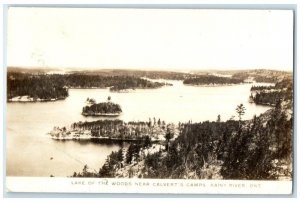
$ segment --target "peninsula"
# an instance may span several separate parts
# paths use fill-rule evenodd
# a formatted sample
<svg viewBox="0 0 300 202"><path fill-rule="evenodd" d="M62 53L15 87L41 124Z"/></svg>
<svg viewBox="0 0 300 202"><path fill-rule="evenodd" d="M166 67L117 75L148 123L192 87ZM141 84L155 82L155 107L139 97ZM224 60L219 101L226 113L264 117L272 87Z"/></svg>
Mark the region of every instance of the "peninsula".
<svg viewBox="0 0 300 202"><path fill-rule="evenodd" d="M48 133L52 139L61 140L81 140L102 139L120 141L145 141L152 142L163 141L166 139L171 139L177 137L179 133L179 129L181 126L181 124L176 125L172 123L167 124L165 121L157 120L154 117L152 121L150 118L148 122L141 121L137 121L125 122L121 120L100 120L88 122L77 122L73 123L70 127L54 127L53 130Z"/></svg>

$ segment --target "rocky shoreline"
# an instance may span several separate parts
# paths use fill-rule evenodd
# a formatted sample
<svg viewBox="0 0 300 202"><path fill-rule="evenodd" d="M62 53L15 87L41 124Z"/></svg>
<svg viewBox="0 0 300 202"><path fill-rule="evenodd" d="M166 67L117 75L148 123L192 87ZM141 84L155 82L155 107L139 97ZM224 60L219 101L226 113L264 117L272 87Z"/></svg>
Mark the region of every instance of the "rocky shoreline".
<svg viewBox="0 0 300 202"><path fill-rule="evenodd" d="M35 98L28 96L24 95L26 96L18 96L11 98L6 101L11 102L52 102L60 100L64 100L66 97L57 98L43 99L39 98Z"/></svg>
<svg viewBox="0 0 300 202"><path fill-rule="evenodd" d="M120 113L84 113L83 111L82 115L85 116L95 116L110 117L114 117L119 116L122 114Z"/></svg>

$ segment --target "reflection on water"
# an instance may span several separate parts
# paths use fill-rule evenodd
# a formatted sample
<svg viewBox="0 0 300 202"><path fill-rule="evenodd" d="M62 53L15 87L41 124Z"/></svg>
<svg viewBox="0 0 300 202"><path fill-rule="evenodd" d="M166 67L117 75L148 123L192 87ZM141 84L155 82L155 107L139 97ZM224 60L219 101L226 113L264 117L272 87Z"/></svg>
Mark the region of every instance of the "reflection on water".
<svg viewBox="0 0 300 202"><path fill-rule="evenodd" d="M270 108L249 103L248 102L251 84L217 87L203 87L185 86L179 81L172 81L173 86L169 86L158 89L138 90L127 93L121 93L111 92L107 89L70 89L68 99L55 102L31 103L7 103L7 131L6 135L7 163L7 176L68 176L72 175L74 171L81 171L85 164L97 171L104 163L108 154L126 145L119 142L114 142L101 140L85 141L59 141L50 139L46 134L55 126L68 126L74 122L81 121L90 121L104 118L94 117L85 117L81 115L81 110L85 103L87 97L94 98L99 102L106 101L107 97L111 95L112 101L121 105L123 112L119 119L126 121L148 121L149 117L155 117L168 122L186 122L190 120L194 122L209 120L214 121L220 113L222 121L236 115L235 109L237 105L243 103L247 109L243 119L248 119L252 118L254 114L260 114Z"/></svg>
<svg viewBox="0 0 300 202"><path fill-rule="evenodd" d="M93 139L87 140L89 139L75 140L57 140L51 139L56 142L66 143L71 142L71 141L79 144L83 146L86 145L88 145L92 143L94 144L98 144L100 145L104 144L108 146L112 146L116 145L122 147L126 147L127 143L131 141L126 141L106 139Z"/></svg>

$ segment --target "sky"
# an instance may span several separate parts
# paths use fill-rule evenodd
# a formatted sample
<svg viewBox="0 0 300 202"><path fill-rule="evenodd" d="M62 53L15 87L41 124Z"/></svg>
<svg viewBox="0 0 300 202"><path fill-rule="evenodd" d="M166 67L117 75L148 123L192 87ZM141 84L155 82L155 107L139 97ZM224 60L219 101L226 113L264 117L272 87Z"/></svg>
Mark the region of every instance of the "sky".
<svg viewBox="0 0 300 202"><path fill-rule="evenodd" d="M174 70L231 69L256 69L260 68L292 71L293 67L293 12L285 10L217 10L189 9L119 9L97 8L32 8L10 7L8 11L7 34L7 65L17 67L72 68L98 68Z"/></svg>

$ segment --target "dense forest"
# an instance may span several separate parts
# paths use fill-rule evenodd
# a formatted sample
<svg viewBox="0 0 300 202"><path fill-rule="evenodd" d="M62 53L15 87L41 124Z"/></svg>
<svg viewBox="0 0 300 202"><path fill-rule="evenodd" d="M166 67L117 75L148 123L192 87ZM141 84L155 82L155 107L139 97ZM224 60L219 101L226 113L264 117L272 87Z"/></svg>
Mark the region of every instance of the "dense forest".
<svg viewBox="0 0 300 202"><path fill-rule="evenodd" d="M167 134L173 137L177 130L175 124L166 124L165 121L160 121L162 120L158 119L157 123L155 117L152 122L152 118L147 122L138 121L124 122L121 120L100 120L89 122L79 122L71 124L71 130L75 130L79 131L82 130L86 130L91 131L91 135L96 138L99 137L103 137L111 139L126 140L143 140L156 141L161 139Z"/></svg>
<svg viewBox="0 0 300 202"><path fill-rule="evenodd" d="M50 74L53 72L59 73L59 72L63 73L80 75L97 76L112 77L116 76L139 77L146 77L151 79L155 79L178 80L183 80L189 77L193 74L187 73L178 72L170 71L146 70L142 70L120 69L95 69L93 70L89 69L71 68L60 69L50 68L34 68L28 69L30 68L9 67L8 70L9 73L13 73L34 74Z"/></svg>
<svg viewBox="0 0 300 202"><path fill-rule="evenodd" d="M222 75L232 75L232 78L244 80L250 78L248 77L253 77L256 82L262 82L275 83L283 76L291 76L292 74L291 72L272 70L265 69L247 70L191 70L185 73L181 72L165 71L134 70L112 69L114 70L108 69L102 69L100 70L88 70L90 71L82 70L74 70L69 72L72 73L91 75L112 76L127 76L146 77L152 79L156 79L179 80L183 80L194 77L200 75L211 75L215 74Z"/></svg>
<svg viewBox="0 0 300 202"><path fill-rule="evenodd" d="M133 77L131 76L138 77L144 77L152 79L157 79L176 80L183 80L188 77L192 76L192 74L186 73L167 71L150 71L144 70L146 71L140 70L130 70L112 69L114 70L107 69L104 69L100 70L80 71L72 71L69 73L83 74L88 75L92 75L111 76L126 76Z"/></svg>
<svg viewBox="0 0 300 202"><path fill-rule="evenodd" d="M268 86L262 85L264 86L252 86L250 89L250 91L255 91L270 90L275 89L275 86Z"/></svg>
<svg viewBox="0 0 300 202"><path fill-rule="evenodd" d="M257 104L270 105L275 106L276 104L279 100L284 101L288 101L293 99L293 82L291 78L286 78L276 83L275 86L252 86L251 89L250 101L252 101Z"/></svg>
<svg viewBox="0 0 300 202"><path fill-rule="evenodd" d="M282 103L278 102L275 108L262 115L247 121L242 121L242 116L244 108L240 106L236 108L239 114L240 120L229 120L225 122L221 122L219 118L214 122L187 123L182 125L178 137L173 141L165 141L164 148L151 152L152 144L144 144L132 143L129 147L121 149L109 155L105 163L98 173L90 173L88 172L76 173L72 176L81 177L129 177L152 178L193 179L254 179L258 180L285 179L290 179L292 176L292 132L293 118L288 116L282 108Z"/></svg>
<svg viewBox="0 0 300 202"><path fill-rule="evenodd" d="M61 75L43 75L45 74L40 75L24 74L16 73L12 73L7 75L7 98L10 99L17 96L29 96L35 100L40 99L44 100L57 99L62 99L68 97L68 90L65 86Z"/></svg>
<svg viewBox="0 0 300 202"><path fill-rule="evenodd" d="M222 77L210 75L198 75L198 76L186 79L182 82L185 84L196 85L202 85L219 84L236 84L243 83L243 81L242 79L238 79L227 77Z"/></svg>
<svg viewBox="0 0 300 202"><path fill-rule="evenodd" d="M70 74L63 75L57 74L34 74L12 73L7 73L7 96L8 100L14 97L19 96L24 96L26 95L35 99L36 100L38 98L47 100L50 99L59 99L64 98L68 96L68 88L104 88L109 87L113 91L117 91L127 89L139 89L158 88L167 85L164 83L154 82L144 79L136 77L124 76L102 76L92 75Z"/></svg>
<svg viewBox="0 0 300 202"><path fill-rule="evenodd" d="M75 74L72 74L68 75L64 75L65 79L66 85L67 86L71 88L92 88L94 87L99 88L103 88L110 87L111 92L112 91L116 91L128 89L135 89L158 88L164 86L164 83L154 82L144 79L132 76L109 76L89 75Z"/></svg>

